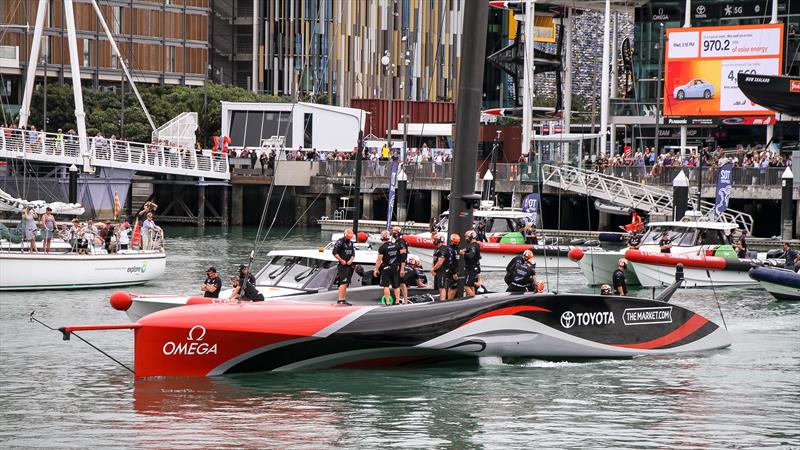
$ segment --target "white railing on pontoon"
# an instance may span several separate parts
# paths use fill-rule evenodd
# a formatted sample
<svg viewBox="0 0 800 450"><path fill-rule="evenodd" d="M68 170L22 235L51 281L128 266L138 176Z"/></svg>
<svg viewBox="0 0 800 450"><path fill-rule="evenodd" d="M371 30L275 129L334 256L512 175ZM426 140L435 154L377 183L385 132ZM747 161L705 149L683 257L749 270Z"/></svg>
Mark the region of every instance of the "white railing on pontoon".
<svg viewBox="0 0 800 450"><path fill-rule="evenodd" d="M90 165L97 167L109 167L133 170L143 172L151 172L228 180L230 176L227 155L220 152L202 151L174 146L164 143L150 144L91 136L88 140ZM0 127L0 157L50 163L83 165L84 161L80 151L78 136L73 134L47 133Z"/></svg>
<svg viewBox="0 0 800 450"><path fill-rule="evenodd" d="M672 200L672 192L666 189L604 174L594 171L582 169L572 166L560 166L545 164L542 167L543 184L612 202L615 204L650 212L671 213L673 207ZM734 223L751 234L753 221L751 215L728 208L718 219L725 222ZM714 213L714 202L702 201L700 211L707 216ZM690 208L694 208L695 199L690 199Z"/></svg>

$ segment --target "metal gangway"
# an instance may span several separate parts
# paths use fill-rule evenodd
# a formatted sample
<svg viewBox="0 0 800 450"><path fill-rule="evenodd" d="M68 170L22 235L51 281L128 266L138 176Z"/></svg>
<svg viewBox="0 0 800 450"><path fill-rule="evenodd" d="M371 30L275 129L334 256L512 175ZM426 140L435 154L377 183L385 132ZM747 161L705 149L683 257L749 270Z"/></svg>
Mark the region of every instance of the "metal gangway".
<svg viewBox="0 0 800 450"><path fill-rule="evenodd" d="M655 212L665 214L671 214L673 209L672 192L668 190L634 181L572 166L560 166L546 164L542 166L542 181L544 185L569 191L593 197L620 205L649 212ZM734 223L751 234L753 222L752 216L729 208L716 219L730 223ZM700 205L700 213L710 218L714 215L714 203L703 200ZM689 207L697 210L696 199L691 198L689 202Z"/></svg>
<svg viewBox="0 0 800 450"><path fill-rule="evenodd" d="M179 175L209 179L230 180L230 175L227 154L208 150L197 150L162 141L151 144L105 138L101 136L88 137L88 154L81 154L78 134L50 133L0 127L0 158L68 165L74 164L87 170L91 167L106 167L144 172Z"/></svg>

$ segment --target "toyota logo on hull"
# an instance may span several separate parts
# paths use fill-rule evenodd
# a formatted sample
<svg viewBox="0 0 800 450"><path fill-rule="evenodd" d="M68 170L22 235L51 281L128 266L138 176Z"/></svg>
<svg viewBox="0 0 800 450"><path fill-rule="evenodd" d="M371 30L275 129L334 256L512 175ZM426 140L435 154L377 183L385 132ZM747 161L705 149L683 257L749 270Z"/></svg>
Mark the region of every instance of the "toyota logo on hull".
<svg viewBox="0 0 800 450"><path fill-rule="evenodd" d="M565 311L560 318L560 322L563 328L568 329L576 325L579 326L593 326L614 324L615 321L613 313L609 311L574 313L571 311Z"/></svg>

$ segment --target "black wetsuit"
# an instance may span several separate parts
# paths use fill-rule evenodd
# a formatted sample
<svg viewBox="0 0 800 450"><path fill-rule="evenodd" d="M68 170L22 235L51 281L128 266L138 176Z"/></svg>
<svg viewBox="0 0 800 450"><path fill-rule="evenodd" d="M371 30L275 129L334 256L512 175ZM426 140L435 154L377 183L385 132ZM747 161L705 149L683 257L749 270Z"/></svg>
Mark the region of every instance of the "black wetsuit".
<svg viewBox="0 0 800 450"><path fill-rule="evenodd" d="M397 245L399 252L399 258L400 258L398 266L398 270L401 265L407 265L408 249L408 243L399 235L395 240L395 244ZM405 284L402 276L401 278L401 284Z"/></svg>
<svg viewBox="0 0 800 450"><path fill-rule="evenodd" d="M240 273L239 281L239 285L241 286L239 293L239 297L241 300L258 301L264 301L264 296L257 289L255 285L256 283L255 277L252 273L248 273L246 277Z"/></svg>
<svg viewBox="0 0 800 450"><path fill-rule="evenodd" d="M448 279L450 284L449 288L453 289L457 287L458 283L457 279L459 268L459 250L457 245L451 244L448 248L450 255L448 273Z"/></svg>
<svg viewBox="0 0 800 450"><path fill-rule="evenodd" d="M480 249L480 243L473 241L468 244L466 251L463 256L465 263L465 277L466 275L465 284L467 286L474 287L477 281L478 276L481 272L480 263L481 256Z"/></svg>
<svg viewBox="0 0 800 450"><path fill-rule="evenodd" d="M378 250L378 254L382 256L380 271L380 285L383 287L399 288L400 282L400 275L399 277L401 255L400 254L400 250L397 244L389 241L384 243Z"/></svg>
<svg viewBox="0 0 800 450"><path fill-rule="evenodd" d="M434 253L433 258L433 263L434 267L440 260L444 260L441 266L436 272L434 279L434 289L446 289L449 287L448 278L448 271L450 264L450 252L447 246L441 244Z"/></svg>
<svg viewBox="0 0 800 450"><path fill-rule="evenodd" d="M209 276L205 281L205 285L212 285L216 286L216 290L214 292L204 291L204 297L209 298L219 298L220 290L221 290L222 282L218 275L212 280Z"/></svg>
<svg viewBox="0 0 800 450"><path fill-rule="evenodd" d="M626 282L625 275L623 270L618 268L614 271L612 276L613 290L615 295L619 295L618 287L622 287L623 291L623 295L628 295L628 290Z"/></svg>
<svg viewBox="0 0 800 450"><path fill-rule="evenodd" d="M332 254L347 262L354 256L355 250L352 241L344 238L339 238L333 246ZM346 285L350 284L354 266L352 265L346 265L339 262L337 270L337 275L336 282L337 286Z"/></svg>
<svg viewBox="0 0 800 450"><path fill-rule="evenodd" d="M523 261L517 264L512 274L512 280L508 287L507 292L515 292L520 293L528 291L535 291L533 284L533 276L535 276L535 264L529 264L523 260Z"/></svg>

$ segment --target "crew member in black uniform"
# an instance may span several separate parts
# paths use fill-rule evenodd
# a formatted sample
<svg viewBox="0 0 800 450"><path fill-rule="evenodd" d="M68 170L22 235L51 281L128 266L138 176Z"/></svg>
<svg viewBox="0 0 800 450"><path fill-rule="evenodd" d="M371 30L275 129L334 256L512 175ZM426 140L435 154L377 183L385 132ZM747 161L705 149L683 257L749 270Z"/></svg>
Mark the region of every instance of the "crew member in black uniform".
<svg viewBox="0 0 800 450"><path fill-rule="evenodd" d="M612 279L613 289L615 294L625 296L628 292L625 275L625 271L627 266L627 261L624 259L620 259L618 262L618 266L616 270L612 273Z"/></svg>
<svg viewBox="0 0 800 450"><path fill-rule="evenodd" d="M394 299L399 302L400 296L400 255L399 248L396 243L391 241L389 231L383 230L381 234L381 239L383 243L378 251L378 257L376 261L375 277L380 276L380 284L384 289L384 299L387 304L392 304ZM394 297L391 296L390 286L394 292Z"/></svg>
<svg viewBox="0 0 800 450"><path fill-rule="evenodd" d="M476 226L475 233L476 231L476 241L481 242L488 242L486 234L486 223L485 219L481 219Z"/></svg>
<svg viewBox="0 0 800 450"><path fill-rule="evenodd" d="M538 245L538 239L535 228L534 228L532 223L528 223L524 229L524 233L525 243L529 245Z"/></svg>
<svg viewBox="0 0 800 450"><path fill-rule="evenodd" d="M628 241L627 245L629 249L638 249L641 243L641 238L638 232L634 231L632 231L628 240Z"/></svg>
<svg viewBox="0 0 800 450"><path fill-rule="evenodd" d="M447 246L446 241L444 236L437 236L434 243L438 246L433 255L433 264L431 271L434 278L434 289L438 290L440 301L447 301L447 290L449 287L449 282L448 271L450 264L450 252Z"/></svg>
<svg viewBox="0 0 800 450"><path fill-rule="evenodd" d="M748 250L748 245L746 239L747 234L746 231L743 231L736 244L735 248L737 252L737 258L747 258Z"/></svg>
<svg viewBox="0 0 800 450"><path fill-rule="evenodd" d="M475 296L477 289L481 286L480 273L481 273L480 262L481 257L480 250L480 245L476 240L476 231L470 230L465 233L465 238L467 242L467 247L460 250L459 252L464 259L465 265L465 296L470 297Z"/></svg>
<svg viewBox="0 0 800 450"><path fill-rule="evenodd" d="M453 299L456 297L458 290L459 270L458 270L460 254L459 252L460 236L456 233L452 233L450 236L450 244L448 247L449 253L449 267L448 272L449 276L448 299Z"/></svg>
<svg viewBox="0 0 800 450"><path fill-rule="evenodd" d="M400 290L401 294L400 303L408 303L408 288L404 281L406 273L408 269L408 245L402 236L402 229L396 226L392 228L392 239L397 246L399 251L400 261L399 273L400 281Z"/></svg>
<svg viewBox="0 0 800 450"><path fill-rule="evenodd" d="M403 285L407 286L425 288L427 285L427 278L423 272L422 273L421 263L417 257L409 256L407 260L405 274L402 278L401 289ZM404 291L403 296L408 299L408 293Z"/></svg>
<svg viewBox="0 0 800 450"><path fill-rule="evenodd" d="M534 256L531 250L526 250L522 256L523 260L516 265L512 273L511 282L508 287L507 292L521 293L528 292L536 292L537 280L536 281Z"/></svg>
<svg viewBox="0 0 800 450"><path fill-rule="evenodd" d="M669 235L668 231L664 231L662 238L659 242L659 245L661 253L671 253L671 249L672 245Z"/></svg>
<svg viewBox="0 0 800 450"><path fill-rule="evenodd" d="M524 262L523 254L521 254L512 258L512 259L508 264L506 268L506 273L504 277L504 283L510 286L513 280L513 276L516 266L522 262Z"/></svg>
<svg viewBox="0 0 800 450"><path fill-rule="evenodd" d="M338 304L347 306L351 305L346 301L346 292L351 280L354 268L355 250L352 241L354 234L351 229L346 229L342 238L338 239L334 245L332 252L338 263L336 283L338 284Z"/></svg>
<svg viewBox="0 0 800 450"><path fill-rule="evenodd" d="M253 274L249 272L249 270L246 265L239 265L239 284L240 288L239 295L239 299L253 301L264 301L264 296L256 289L256 280Z"/></svg>
<svg viewBox="0 0 800 450"><path fill-rule="evenodd" d="M215 267L210 267L207 271L207 277L203 285L201 285L200 290L204 292L204 297L209 298L219 298L219 294L221 289L222 284L221 280L217 275L217 271Z"/></svg>

